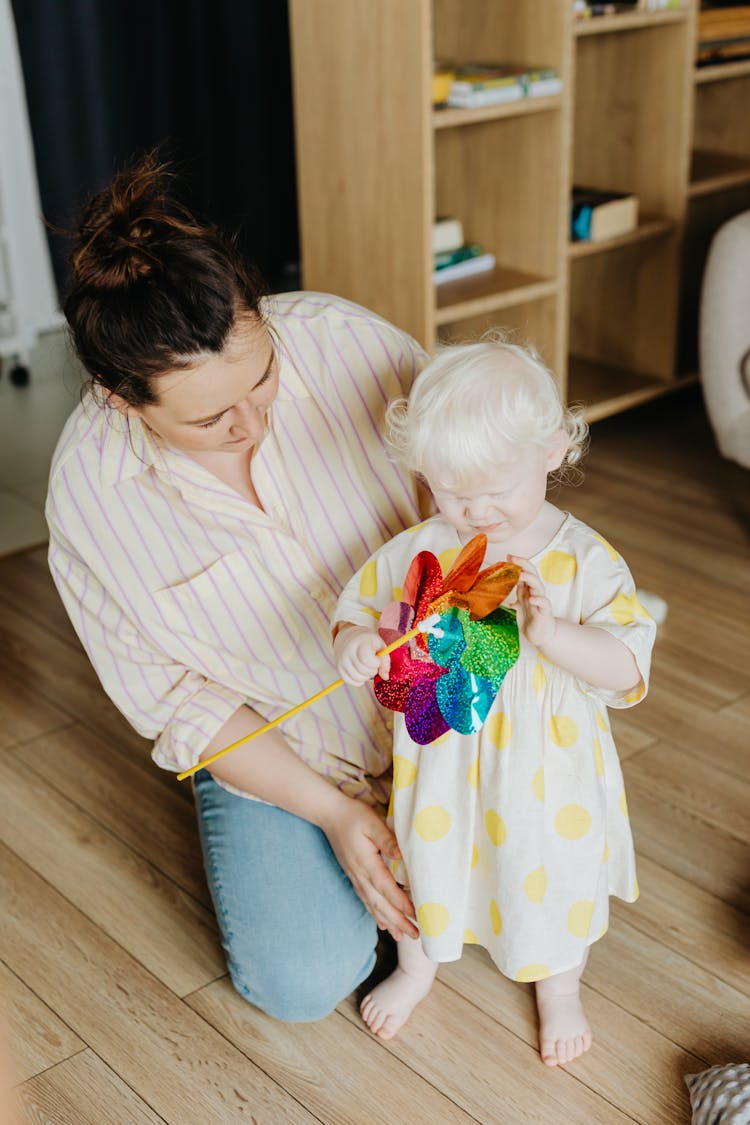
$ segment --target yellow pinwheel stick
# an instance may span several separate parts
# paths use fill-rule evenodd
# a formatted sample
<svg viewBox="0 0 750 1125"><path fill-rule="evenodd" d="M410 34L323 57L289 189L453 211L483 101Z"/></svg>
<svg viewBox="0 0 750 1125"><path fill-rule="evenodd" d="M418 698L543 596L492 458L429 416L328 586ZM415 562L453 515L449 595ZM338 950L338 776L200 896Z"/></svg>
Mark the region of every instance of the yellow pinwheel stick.
<svg viewBox="0 0 750 1125"><path fill-rule="evenodd" d="M344 681L339 678L306 700L254 731L187 769L177 774L177 779L181 781L191 776L247 742L269 731L341 686ZM432 631L439 621L440 613L434 613L420 621L418 625L378 652L377 656L387 655L419 634Z"/></svg>

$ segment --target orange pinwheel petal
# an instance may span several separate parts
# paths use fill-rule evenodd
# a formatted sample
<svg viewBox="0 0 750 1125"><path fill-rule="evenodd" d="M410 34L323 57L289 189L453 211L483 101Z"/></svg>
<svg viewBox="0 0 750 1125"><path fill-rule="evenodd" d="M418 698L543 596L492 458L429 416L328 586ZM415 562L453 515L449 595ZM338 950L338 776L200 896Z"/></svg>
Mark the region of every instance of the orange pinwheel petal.
<svg viewBox="0 0 750 1125"><path fill-rule="evenodd" d="M486 549L487 539L484 534L478 534L469 541L463 548L443 581L445 591L453 590L462 592L470 589L479 573Z"/></svg>
<svg viewBox="0 0 750 1125"><path fill-rule="evenodd" d="M448 589L430 604L430 612L442 612L451 605L468 610L471 618L475 620L486 617L504 601L517 583L520 572L520 568L514 564L503 562L487 568L478 575L472 587L467 590Z"/></svg>

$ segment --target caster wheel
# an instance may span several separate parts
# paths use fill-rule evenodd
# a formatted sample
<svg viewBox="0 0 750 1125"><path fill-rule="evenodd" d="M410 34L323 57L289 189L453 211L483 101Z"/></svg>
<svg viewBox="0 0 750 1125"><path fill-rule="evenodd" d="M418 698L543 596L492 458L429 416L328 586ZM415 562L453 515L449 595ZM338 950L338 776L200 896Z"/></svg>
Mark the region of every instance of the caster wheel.
<svg viewBox="0 0 750 1125"><path fill-rule="evenodd" d="M28 367L17 363L9 372L9 378L12 384L19 387L27 385L30 379L30 373Z"/></svg>

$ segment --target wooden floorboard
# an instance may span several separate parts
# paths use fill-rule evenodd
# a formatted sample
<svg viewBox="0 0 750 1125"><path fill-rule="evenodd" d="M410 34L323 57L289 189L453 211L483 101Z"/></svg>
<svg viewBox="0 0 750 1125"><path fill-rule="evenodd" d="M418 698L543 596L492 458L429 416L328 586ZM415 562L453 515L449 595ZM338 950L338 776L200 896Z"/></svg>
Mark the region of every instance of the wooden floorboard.
<svg viewBox="0 0 750 1125"><path fill-rule="evenodd" d="M354 995L321 1023L292 1026L276 1022L243 1001L229 984L202 869L190 788L152 765L149 744L132 731L107 700L67 620L47 571L45 548L0 560L0 995L27 1121L71 1125L105 1125L322 1122L326 1125L440 1125L480 1122L490 1125L682 1125L690 1116L684 1076L716 1063L750 1060L750 627L750 474L718 457L696 391L596 424L583 484L559 490L558 502L592 524L624 554L640 586L664 596L670 609L657 637L650 696L634 710L610 713L623 767L639 862L640 899L633 905L613 900L609 932L592 949L582 991L595 1034L593 1050L568 1068L550 1071L538 1061L533 988L503 979L482 949L468 947L461 961L441 966L435 989L395 1040L382 1044L363 1028Z"/></svg>

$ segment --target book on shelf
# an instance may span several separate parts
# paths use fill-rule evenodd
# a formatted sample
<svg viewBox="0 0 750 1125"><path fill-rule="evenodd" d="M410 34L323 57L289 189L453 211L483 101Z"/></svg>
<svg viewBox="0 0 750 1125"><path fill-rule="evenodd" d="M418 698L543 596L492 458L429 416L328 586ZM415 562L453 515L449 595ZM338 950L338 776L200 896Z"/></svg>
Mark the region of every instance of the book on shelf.
<svg viewBox="0 0 750 1125"><path fill-rule="evenodd" d="M447 104L457 108L472 108L520 100L525 97L547 96L561 92L562 82L553 68L527 67L511 63L501 64L473 64L456 68Z"/></svg>
<svg viewBox="0 0 750 1125"><path fill-rule="evenodd" d="M698 14L697 45L696 61L702 65L742 59L750 56L750 5L746 4L722 8L713 8L702 6Z"/></svg>
<svg viewBox="0 0 750 1125"><path fill-rule="evenodd" d="M463 228L460 219L450 216L438 216L433 223L432 236L432 246L433 254L443 253L456 250L463 246L465 242Z"/></svg>
<svg viewBox="0 0 750 1125"><path fill-rule="evenodd" d="M571 240L576 241L601 241L623 235L635 229L638 223L638 200L636 196L628 193L613 192L574 186L572 193L571 210Z"/></svg>
<svg viewBox="0 0 750 1125"><path fill-rule="evenodd" d="M599 16L606 16L622 14L635 11L646 11L651 12L661 10L678 9L684 6L684 0L619 0L619 2L588 2L588 0L574 0L574 13L576 18L583 19Z"/></svg>
<svg viewBox="0 0 750 1125"><path fill-rule="evenodd" d="M485 252L478 243L469 243L454 251L435 255L433 275L433 283L438 284L455 280L492 269L495 264L495 258L493 254Z"/></svg>

